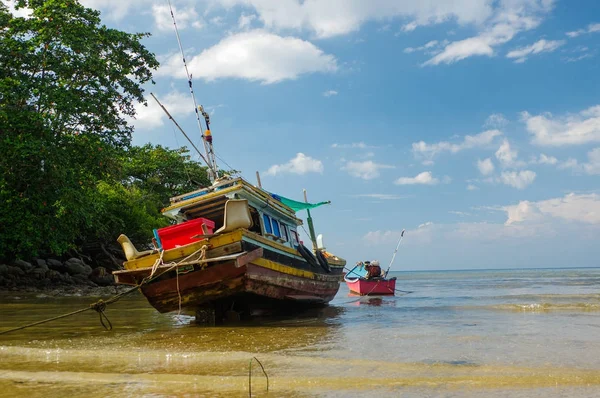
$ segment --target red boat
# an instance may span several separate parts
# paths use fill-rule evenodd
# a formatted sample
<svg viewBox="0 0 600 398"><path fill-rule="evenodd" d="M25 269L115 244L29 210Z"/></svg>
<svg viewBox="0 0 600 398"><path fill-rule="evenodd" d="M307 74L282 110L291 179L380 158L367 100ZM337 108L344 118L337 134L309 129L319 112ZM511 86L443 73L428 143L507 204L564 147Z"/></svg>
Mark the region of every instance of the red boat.
<svg viewBox="0 0 600 398"><path fill-rule="evenodd" d="M378 261L367 261L356 263L358 264L343 277L351 293L363 296L374 295L395 295L396 278L387 278L387 272L382 272Z"/></svg>
<svg viewBox="0 0 600 398"><path fill-rule="evenodd" d="M351 293L363 296L376 295L395 295L396 278L395 277L387 279L385 278L379 278L367 279L360 277L359 278L353 279L345 278L346 283Z"/></svg>

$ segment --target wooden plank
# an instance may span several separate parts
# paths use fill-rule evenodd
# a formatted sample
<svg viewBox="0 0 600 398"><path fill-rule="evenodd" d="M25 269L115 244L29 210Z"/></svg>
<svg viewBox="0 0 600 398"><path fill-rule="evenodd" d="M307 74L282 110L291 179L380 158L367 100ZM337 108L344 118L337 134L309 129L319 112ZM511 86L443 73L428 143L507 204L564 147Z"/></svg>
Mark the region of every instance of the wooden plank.
<svg viewBox="0 0 600 398"><path fill-rule="evenodd" d="M235 267L238 268L247 264L263 256L263 250L261 247L250 252L246 252L237 258L235 263Z"/></svg>
<svg viewBox="0 0 600 398"><path fill-rule="evenodd" d="M225 188L221 190L212 192L207 194L185 200L183 201L177 202L161 210L163 213L177 209L183 208L195 203L208 200L219 196L224 195L242 189L243 185L238 184L231 187Z"/></svg>
<svg viewBox="0 0 600 398"><path fill-rule="evenodd" d="M183 262L177 265L203 264L222 261L235 260L244 255L249 254L248 252L243 252L230 255L226 255L217 257L195 260L193 259L189 261ZM131 270L124 270L114 271L112 275L131 275L142 276L149 275L154 267L147 267ZM164 264L156 267L156 272L161 273L158 271L164 271L170 268L174 268L174 264ZM251 252L250 253L253 253L250 261L254 260L262 256L262 247L261 249L257 249ZM259 255L257 257L255 252L259 252Z"/></svg>
<svg viewBox="0 0 600 398"><path fill-rule="evenodd" d="M242 252L242 245L241 241L236 242L221 246L207 251L207 257L209 258L218 257L235 253Z"/></svg>
<svg viewBox="0 0 600 398"><path fill-rule="evenodd" d="M214 235L206 240L191 243L187 245L165 251L163 255L163 261L166 262L173 261L190 255L201 248L203 245L208 244L211 249L209 251L209 255L214 256L218 256L231 253L230 249L224 249L223 252L215 251L214 254L210 251L218 248L238 242L240 243L240 249L237 251L241 251L241 246L242 232L240 230L220 235ZM144 268L153 266L156 261L159 257L159 254L154 254L137 259L125 262L124 266L127 270Z"/></svg>

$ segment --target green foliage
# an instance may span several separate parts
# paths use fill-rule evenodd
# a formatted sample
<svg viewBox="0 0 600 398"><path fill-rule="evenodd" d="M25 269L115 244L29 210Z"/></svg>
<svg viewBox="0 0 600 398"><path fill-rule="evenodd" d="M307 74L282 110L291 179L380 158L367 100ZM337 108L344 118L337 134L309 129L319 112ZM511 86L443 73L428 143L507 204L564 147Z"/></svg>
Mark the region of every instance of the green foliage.
<svg viewBox="0 0 600 398"><path fill-rule="evenodd" d="M173 149L148 144L142 147L133 147L122 155L119 161L121 173L111 182L101 181L93 192L95 196L88 199L96 205L94 213L97 218L85 235L86 241L114 242L119 234L124 233L137 244L149 242L152 237L152 230L168 225L168 219L161 215L161 209L169 205L169 198L210 184L207 175L207 168L190 159L187 148Z"/></svg>
<svg viewBox="0 0 600 398"><path fill-rule="evenodd" d="M0 258L18 255L29 256L43 252L62 253L91 237L107 237L111 233L101 221L114 214L118 205L138 204L145 194L119 183L124 180L121 160L127 157L132 131L126 118L133 115L135 102L144 102L142 84L151 81L152 71L159 65L154 56L139 41L148 34L132 34L108 28L100 23L99 12L84 7L74 0L19 0L17 5L34 10L30 18L14 18L0 2ZM156 225L154 216L140 216L145 204L127 214L121 206L122 217L134 217L145 226Z"/></svg>

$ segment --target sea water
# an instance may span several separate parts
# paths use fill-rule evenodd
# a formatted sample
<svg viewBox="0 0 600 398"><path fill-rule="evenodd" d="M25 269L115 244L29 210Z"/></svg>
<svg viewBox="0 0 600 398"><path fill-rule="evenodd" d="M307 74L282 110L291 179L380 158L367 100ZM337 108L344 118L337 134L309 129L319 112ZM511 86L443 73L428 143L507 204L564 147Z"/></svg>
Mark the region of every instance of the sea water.
<svg viewBox="0 0 600 398"><path fill-rule="evenodd" d="M335 299L327 307L288 317L256 319L248 323L209 327L196 325L190 317L158 313L139 295L127 297L109 307L106 312L115 329L105 332L93 311L0 336L0 397L247 397L251 382L252 396L299 397L600 397L600 269L526 269L516 270L396 272L398 294L393 297L352 297L344 283ZM42 294L0 294L0 331L82 308L95 300L89 297L48 297ZM258 361L264 366L269 386Z"/></svg>

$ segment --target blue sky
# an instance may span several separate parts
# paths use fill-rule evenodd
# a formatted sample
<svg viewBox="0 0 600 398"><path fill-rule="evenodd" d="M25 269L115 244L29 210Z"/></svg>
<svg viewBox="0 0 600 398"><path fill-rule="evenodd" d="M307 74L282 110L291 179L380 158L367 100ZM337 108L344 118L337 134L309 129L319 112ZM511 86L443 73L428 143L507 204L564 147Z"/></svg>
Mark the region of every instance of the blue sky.
<svg viewBox="0 0 600 398"><path fill-rule="evenodd" d="M600 198L600 2L593 0L464 0L450 1L322 0L173 0L177 22L199 102L210 111L216 154L253 183L258 169L265 189L299 200L305 187L311 201L332 200L332 205L313 210L317 231L324 234L327 249L352 262L373 258L388 264L401 230L407 230L393 270L599 266ZM84 5L100 9L105 24L129 31L152 32L145 43L163 63L156 75L156 85L148 86L165 104L185 130L200 141L167 0L83 0ZM149 107L139 107L134 144L154 143L174 147L188 144L149 99Z"/></svg>

